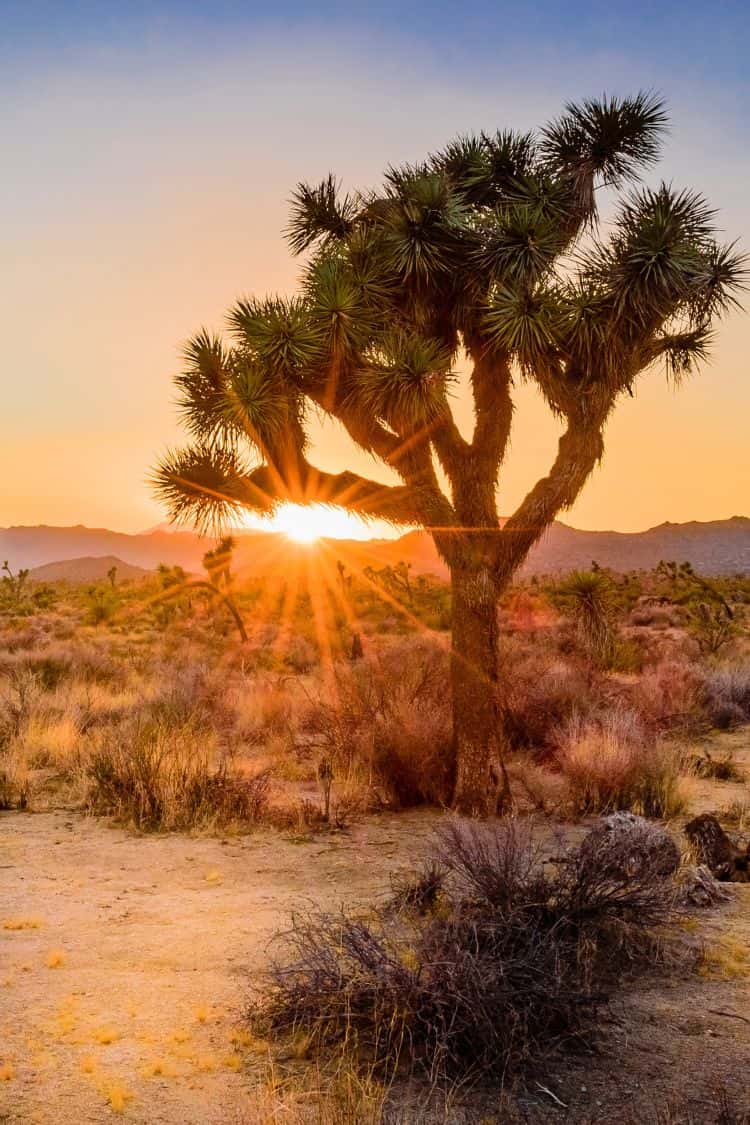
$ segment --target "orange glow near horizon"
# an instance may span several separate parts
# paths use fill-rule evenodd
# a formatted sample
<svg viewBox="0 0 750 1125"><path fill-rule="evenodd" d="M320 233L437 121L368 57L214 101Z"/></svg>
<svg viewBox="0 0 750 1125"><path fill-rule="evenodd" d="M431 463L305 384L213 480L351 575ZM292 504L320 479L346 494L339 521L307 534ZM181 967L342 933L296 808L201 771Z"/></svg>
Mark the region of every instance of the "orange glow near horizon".
<svg viewBox="0 0 750 1125"><path fill-rule="evenodd" d="M306 505L286 503L279 506L273 515L265 518L249 513L243 521L243 527L247 529L281 533L293 541L302 544L311 544L322 538L358 540L362 541L380 537L393 537L394 527L381 520L364 520L343 509L320 503Z"/></svg>

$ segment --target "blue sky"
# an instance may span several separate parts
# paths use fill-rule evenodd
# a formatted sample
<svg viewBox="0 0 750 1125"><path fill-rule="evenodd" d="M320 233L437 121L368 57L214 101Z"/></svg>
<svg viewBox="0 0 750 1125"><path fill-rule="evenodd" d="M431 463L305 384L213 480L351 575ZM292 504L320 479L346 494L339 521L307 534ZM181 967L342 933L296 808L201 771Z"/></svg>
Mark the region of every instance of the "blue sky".
<svg viewBox="0 0 750 1125"><path fill-rule="evenodd" d="M503 67L503 49L520 49L531 62L536 53L615 49L709 82L741 81L746 65L747 36L750 31L750 9L746 3L730 0L649 3L639 0L602 3L558 0L530 3L477 2L472 5L452 2L334 2L261 4L236 0L216 0L210 3L187 3L182 0L126 0L4 0L0 7L3 29L1 53L8 59L18 59L20 54L78 50L99 46L146 50L169 36L175 44L197 38L209 45L228 34L244 34L261 28L282 30L294 38L311 28L325 28L334 33L355 29L415 40L445 53L446 61L457 63L472 61Z"/></svg>
<svg viewBox="0 0 750 1125"><path fill-rule="evenodd" d="M297 273L281 235L289 191L298 179L316 180L333 168L351 188L373 184L388 163L418 158L459 132L540 126L572 98L656 88L668 101L673 125L657 175L703 191L720 212L720 225L750 248L750 100L746 65L750 3L602 3L288 3L68 2L0 0L0 221L4 260L0 274L0 329L4 338L3 411L0 417L0 479L14 482L10 495L0 495L0 522L87 522L134 530L160 518L143 480L163 444L177 440L170 382L181 342L203 323L220 328L224 311L240 292L292 291ZM654 378L611 424L605 463L567 518L578 526L638 528L667 519L712 518L746 512L750 493L748 320L737 316L722 325L712 368L677 395ZM525 390L500 507L507 512L548 465L557 428ZM316 437L322 466L339 468L350 456L339 433L323 429Z"/></svg>

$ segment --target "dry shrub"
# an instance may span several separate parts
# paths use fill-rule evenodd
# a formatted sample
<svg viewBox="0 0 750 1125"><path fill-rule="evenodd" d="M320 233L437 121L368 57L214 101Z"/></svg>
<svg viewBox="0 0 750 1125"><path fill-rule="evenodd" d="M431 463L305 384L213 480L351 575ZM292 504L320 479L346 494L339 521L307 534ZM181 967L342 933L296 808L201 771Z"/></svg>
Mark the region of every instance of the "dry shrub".
<svg viewBox="0 0 750 1125"><path fill-rule="evenodd" d="M677 660L666 660L655 665L647 667L634 683L628 694L629 705L638 712L643 723L654 730L664 731L690 728L696 725L700 712L700 671L696 665Z"/></svg>
<svg viewBox="0 0 750 1125"><path fill-rule="evenodd" d="M711 723L720 729L726 729L736 724L750 721L750 664L744 664L719 668L708 672L704 675L701 687L701 700Z"/></svg>
<svg viewBox="0 0 750 1125"><path fill-rule="evenodd" d="M177 728L187 725L209 729L215 729L217 725L227 725L227 714L224 698L226 686L220 674L202 662L187 662L176 667L168 664L155 666L152 672L152 679L156 687L142 703L142 715L152 722Z"/></svg>
<svg viewBox="0 0 750 1125"><path fill-rule="evenodd" d="M386 1119L394 1125L404 1119L384 1115L387 1091L372 1076L362 1075L350 1060L342 1060L333 1072L316 1067L309 1067L302 1073L297 1069L285 1074L276 1063L269 1061L262 1081L250 1093L245 1111L235 1120L237 1125L301 1125L382 1125Z"/></svg>
<svg viewBox="0 0 750 1125"><path fill-rule="evenodd" d="M628 810L647 816L668 819L678 814L684 805L680 772L681 758L676 748L668 743L649 737L636 714L626 710L619 710L595 721L572 723L562 744L556 761L570 788L570 798L575 812L582 815Z"/></svg>
<svg viewBox="0 0 750 1125"><path fill-rule="evenodd" d="M401 1072L422 1074L432 1081L502 1081L555 1044L592 1039L598 1010L617 983L619 968L627 962L633 967L651 944L652 927L661 927L671 917L674 883L662 858L664 830L649 825L613 834L612 846L583 846L545 865L526 828L514 821L498 826L454 822L438 833L433 851L443 870L417 874L415 885L435 887L433 910L420 899L416 911L394 911L391 901L364 917L315 911L294 918L289 936L290 960L271 967L269 992L253 1003L248 1014L254 1032L286 1038L304 1035L312 1053L353 1052L387 1078ZM660 841L644 849L644 839L658 836Z"/></svg>
<svg viewBox="0 0 750 1125"><path fill-rule="evenodd" d="M524 756L518 756L507 761L507 768L512 793L516 804L522 807L526 805L537 811L547 815L561 812L569 806L570 796L568 779L558 770L537 763Z"/></svg>
<svg viewBox="0 0 750 1125"><path fill-rule="evenodd" d="M404 806L424 802L439 803L447 799L449 787L451 719L448 683L448 653L443 645L424 639L416 638L391 646L368 659L337 667L333 690L312 703L303 722L307 732L333 761L336 778L380 786L389 801Z"/></svg>
<svg viewBox="0 0 750 1125"><path fill-rule="evenodd" d="M142 830L183 830L203 826L222 826L236 822L242 824L257 823L267 808L270 779L267 772L245 777L233 772L225 761L213 767L211 750L206 748L205 738L188 727L182 730L135 722L127 739L121 730L104 738L83 768L87 784L86 805L96 813L116 816Z"/></svg>
<svg viewBox="0 0 750 1125"><path fill-rule="evenodd" d="M553 653L540 649L525 639L514 638L504 644L500 661L501 683L501 700L511 746L516 749L552 750L556 747L560 734L574 718L592 713L602 705L602 681L599 675L574 662L565 661Z"/></svg>
<svg viewBox="0 0 750 1125"><path fill-rule="evenodd" d="M27 770L25 764L15 751L4 752L0 757L0 810L25 809L29 806L30 790Z"/></svg>
<svg viewBox="0 0 750 1125"><path fill-rule="evenodd" d="M384 714L378 715L373 731L372 766L375 774L391 801L401 807L415 806L421 803L442 804L448 799L451 781L451 748L452 734L450 709L445 701L440 705L436 700L429 706L422 702L396 698Z"/></svg>
<svg viewBox="0 0 750 1125"><path fill-rule="evenodd" d="M296 710L293 686L289 680L259 676L250 683L244 682L227 693L226 705L234 714L234 730L238 739L250 745L262 745L271 738L287 732L294 726L296 719Z"/></svg>
<svg viewBox="0 0 750 1125"><path fill-rule="evenodd" d="M21 732L33 712L39 696L39 686L36 677L26 668L15 668L0 681L0 751L7 748Z"/></svg>
<svg viewBox="0 0 750 1125"><path fill-rule="evenodd" d="M20 750L25 757L30 768L37 769L63 765L73 755L80 737L80 729L74 715L68 713L56 714L34 714L27 723L18 741Z"/></svg>

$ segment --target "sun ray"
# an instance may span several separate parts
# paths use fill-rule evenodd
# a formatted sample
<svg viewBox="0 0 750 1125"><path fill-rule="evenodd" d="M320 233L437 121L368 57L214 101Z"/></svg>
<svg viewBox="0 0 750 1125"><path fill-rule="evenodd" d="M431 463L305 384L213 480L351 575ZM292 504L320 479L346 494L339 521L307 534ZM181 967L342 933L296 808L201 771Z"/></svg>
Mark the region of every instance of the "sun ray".
<svg viewBox="0 0 750 1125"><path fill-rule="evenodd" d="M247 530L258 530L281 533L291 540L303 544L311 544L322 538L345 539L364 541L374 538L393 538L394 528L385 520L365 519L339 506L329 504L322 498L301 504L291 502L280 504L270 516L260 516L255 513L248 513L243 520L243 528Z"/></svg>

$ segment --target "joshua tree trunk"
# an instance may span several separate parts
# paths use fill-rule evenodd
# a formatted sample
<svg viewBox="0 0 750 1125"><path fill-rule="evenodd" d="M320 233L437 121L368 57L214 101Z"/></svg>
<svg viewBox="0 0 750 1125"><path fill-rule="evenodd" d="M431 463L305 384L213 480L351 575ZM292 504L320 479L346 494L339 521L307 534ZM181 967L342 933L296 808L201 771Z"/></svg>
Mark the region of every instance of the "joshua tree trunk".
<svg viewBox="0 0 750 1125"><path fill-rule="evenodd" d="M508 786L503 757L504 737L498 695L498 649L497 590L488 567L456 567L452 571L452 638L451 671L453 703L453 740L456 768L453 805L458 811L467 815L487 815L503 809L509 798Z"/></svg>

